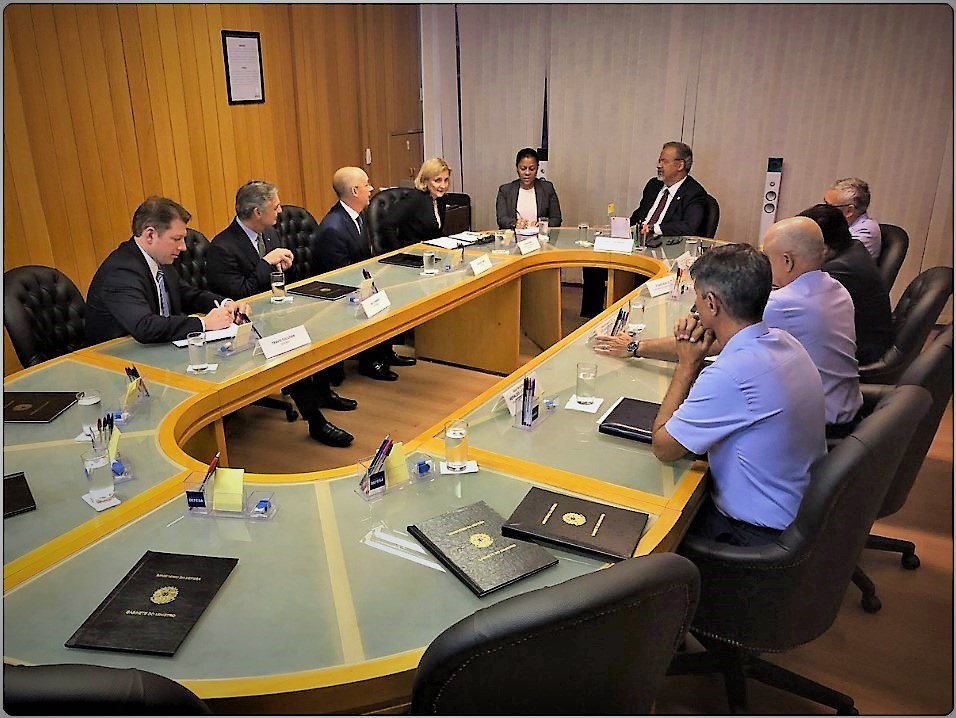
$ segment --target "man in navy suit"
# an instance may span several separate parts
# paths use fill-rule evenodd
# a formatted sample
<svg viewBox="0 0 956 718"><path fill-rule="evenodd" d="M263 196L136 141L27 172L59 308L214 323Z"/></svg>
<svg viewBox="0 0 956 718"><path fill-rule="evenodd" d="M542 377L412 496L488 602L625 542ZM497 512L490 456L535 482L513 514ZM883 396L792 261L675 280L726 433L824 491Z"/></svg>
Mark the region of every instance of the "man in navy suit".
<svg viewBox="0 0 956 718"><path fill-rule="evenodd" d="M643 190L641 202L630 218L630 226L635 227L649 239L655 236L695 236L702 230L705 218L707 191L694 178L689 176L693 161L692 149L684 143L673 141L663 145L657 165L657 176L650 179ZM604 309L606 269L585 267L583 271L584 279L581 312L581 316L591 318Z"/></svg>
<svg viewBox="0 0 956 718"><path fill-rule="evenodd" d="M236 216L228 227L215 236L206 254L206 278L210 288L230 295L244 297L270 289L270 274L274 271L284 271L290 267L294 259L292 252L284 247L274 226L281 209L277 186L262 180L251 180L238 189L236 196ZM310 436L324 444L341 447L348 446L354 437L325 419L319 407L345 411L356 409L357 401L338 396L331 388L326 370L322 370L285 388L308 423Z"/></svg>
<svg viewBox="0 0 956 718"><path fill-rule="evenodd" d="M373 255L365 212L370 202L372 186L366 173L358 167L342 167L333 175L333 188L339 200L330 208L318 227L314 251L318 272L327 272L370 259ZM397 373L391 370L389 366L413 366L416 362L415 358L396 355L388 340L359 354L359 372L376 380L396 381L399 377Z"/></svg>

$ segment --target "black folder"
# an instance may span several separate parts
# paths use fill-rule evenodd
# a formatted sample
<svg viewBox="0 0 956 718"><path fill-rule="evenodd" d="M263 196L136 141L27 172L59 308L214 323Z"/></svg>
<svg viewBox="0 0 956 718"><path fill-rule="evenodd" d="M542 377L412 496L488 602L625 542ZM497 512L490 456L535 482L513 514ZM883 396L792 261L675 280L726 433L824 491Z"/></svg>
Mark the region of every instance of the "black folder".
<svg viewBox="0 0 956 718"><path fill-rule="evenodd" d="M65 647L120 651L170 656L174 654L238 562L237 558L214 557L147 551L66 643Z"/></svg>
<svg viewBox="0 0 956 718"><path fill-rule="evenodd" d="M299 295L328 300L335 300L347 295L357 290L357 287L316 280L303 285L288 289L288 293Z"/></svg>
<svg viewBox="0 0 956 718"><path fill-rule="evenodd" d="M510 539L502 536L501 529L503 518L483 502L483 500L407 527L408 532L417 539L444 565L469 587L477 596L481 597L557 563L557 558L532 542Z"/></svg>
<svg viewBox="0 0 956 718"><path fill-rule="evenodd" d="M19 472L4 476L3 487L3 519L36 509L36 503L23 472Z"/></svg>
<svg viewBox="0 0 956 718"><path fill-rule="evenodd" d="M622 397L599 425L598 431L602 433L639 441L650 443L653 437L652 430L654 420L660 408L660 404L630 398Z"/></svg>
<svg viewBox="0 0 956 718"><path fill-rule="evenodd" d="M76 402L76 391L66 392L27 392L5 391L3 395L4 403L4 422L19 423L46 423L51 421Z"/></svg>
<svg viewBox="0 0 956 718"><path fill-rule="evenodd" d="M502 533L506 536L538 541L567 550L576 551L610 561L622 560L632 556L647 522L649 514L533 487L528 493L502 527Z"/></svg>
<svg viewBox="0 0 956 718"><path fill-rule="evenodd" d="M424 265L423 255L408 253L399 253L383 257L378 260L381 263L391 264L395 265L422 269Z"/></svg>

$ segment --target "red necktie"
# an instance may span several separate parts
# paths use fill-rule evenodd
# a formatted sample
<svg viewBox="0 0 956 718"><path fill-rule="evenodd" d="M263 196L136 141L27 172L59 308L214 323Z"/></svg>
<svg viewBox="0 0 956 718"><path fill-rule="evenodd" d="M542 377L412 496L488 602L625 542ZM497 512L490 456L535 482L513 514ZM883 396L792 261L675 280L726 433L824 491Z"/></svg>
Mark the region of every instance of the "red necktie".
<svg viewBox="0 0 956 718"><path fill-rule="evenodd" d="M647 221L647 225L651 227L656 224L666 205L670 190L665 188L659 202L650 218Z"/></svg>

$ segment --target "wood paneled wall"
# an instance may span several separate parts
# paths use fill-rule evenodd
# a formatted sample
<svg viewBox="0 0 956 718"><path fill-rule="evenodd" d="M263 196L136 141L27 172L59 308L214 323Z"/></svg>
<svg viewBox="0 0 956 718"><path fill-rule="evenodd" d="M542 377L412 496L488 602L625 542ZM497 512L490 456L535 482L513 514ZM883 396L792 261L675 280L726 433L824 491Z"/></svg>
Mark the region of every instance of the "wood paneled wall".
<svg viewBox="0 0 956 718"><path fill-rule="evenodd" d="M334 201L330 178L336 168L349 163L365 167L377 185L398 183L389 164L390 135L421 128L419 31L417 5L299 5L261 4L97 5L8 5L4 11L4 270L26 264L53 265L71 277L84 294L99 263L129 234L131 213L147 194L174 197L193 213L191 225L210 237L232 220L236 187L251 178L265 178L278 184L282 201L304 206L320 218ZM232 106L227 103L221 36L222 29L258 31L261 35L266 103ZM4 373L19 368L5 337ZM364 165L364 148L372 149L372 165Z"/></svg>

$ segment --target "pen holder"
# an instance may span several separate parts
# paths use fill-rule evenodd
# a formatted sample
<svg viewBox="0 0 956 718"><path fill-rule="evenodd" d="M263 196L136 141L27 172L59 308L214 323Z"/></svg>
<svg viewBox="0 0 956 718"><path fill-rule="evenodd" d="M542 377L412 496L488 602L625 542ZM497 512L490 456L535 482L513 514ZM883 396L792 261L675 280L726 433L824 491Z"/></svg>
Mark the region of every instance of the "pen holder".
<svg viewBox="0 0 956 718"><path fill-rule="evenodd" d="M382 495L386 492L387 486L384 462L377 469L371 470L374 455L358 461L357 465L359 476L359 484L354 491L365 500L370 500Z"/></svg>
<svg viewBox="0 0 956 718"><path fill-rule="evenodd" d="M550 411L542 411L541 397L535 396L532 398L527 419L523 415L521 404L519 401L513 420L513 424L514 428L530 431L540 424L544 417L554 413Z"/></svg>
<svg viewBox="0 0 956 718"><path fill-rule="evenodd" d="M189 513L205 514L211 511L213 503L213 483L211 479L203 484L203 479L205 476L205 472L193 472L188 475L184 481L184 492L186 497L187 509Z"/></svg>
<svg viewBox="0 0 956 718"><path fill-rule="evenodd" d="M114 423L123 426L127 425L145 404L149 397L139 391L133 391L133 393L128 395L126 393L117 400L118 408L113 410Z"/></svg>

